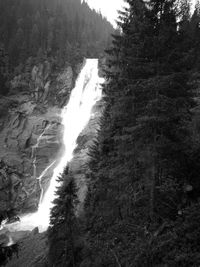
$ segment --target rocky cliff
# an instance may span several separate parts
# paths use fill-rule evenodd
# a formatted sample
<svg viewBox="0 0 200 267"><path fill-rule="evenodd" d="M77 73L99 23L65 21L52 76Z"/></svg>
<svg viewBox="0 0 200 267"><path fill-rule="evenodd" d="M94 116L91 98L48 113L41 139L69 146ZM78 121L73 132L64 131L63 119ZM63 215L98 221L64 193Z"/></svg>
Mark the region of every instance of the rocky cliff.
<svg viewBox="0 0 200 267"><path fill-rule="evenodd" d="M74 84L77 73L72 70L71 66L68 66L58 73L52 72L50 62L46 61L45 62L33 67L28 76L20 75L16 76L12 81L10 94L6 97L0 99L0 182L0 214L6 217L11 217L17 214L36 210L39 202L41 188L45 189L47 186L57 159L61 151L62 139L62 128L60 116L61 108L67 101L70 92ZM42 180L38 179L43 172Z"/></svg>
<svg viewBox="0 0 200 267"><path fill-rule="evenodd" d="M99 120L102 114L104 106L103 100L99 100L96 104L93 109L91 118L84 130L82 131L77 140L77 146L74 152L74 156L72 160L69 164L70 171L75 179L78 186L78 195L80 202L78 209L79 215L83 210L83 206L87 190L87 181L86 174L88 170L88 163L90 159L88 155L89 148L93 143L97 136L99 127ZM47 260L46 258L47 254L47 238L46 233L38 233L37 228L31 232L27 231L23 231L8 233L7 229L0 231L0 242L6 245L9 240L9 237L12 237L13 242L18 244L17 253L13 255L12 259L7 263L6 267L14 267L21 266L19 267L34 266L47 266ZM17 245L12 245L11 248L12 250Z"/></svg>

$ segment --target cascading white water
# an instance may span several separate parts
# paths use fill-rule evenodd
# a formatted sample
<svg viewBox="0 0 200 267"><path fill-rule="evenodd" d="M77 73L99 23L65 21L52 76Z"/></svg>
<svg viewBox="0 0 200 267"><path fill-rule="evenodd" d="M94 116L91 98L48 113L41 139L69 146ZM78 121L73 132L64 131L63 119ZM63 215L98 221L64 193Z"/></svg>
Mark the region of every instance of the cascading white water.
<svg viewBox="0 0 200 267"><path fill-rule="evenodd" d="M52 202L54 200L56 187L59 186L57 178L63 171L68 162L73 158L73 152L76 147L76 141L79 135L84 128L87 124L91 116L91 112L93 107L97 101L101 99L102 92L101 89L101 84L104 80L98 76L98 59L87 59L83 68L78 78L74 89L72 90L68 104L63 108L61 115L62 119L62 123L64 127L63 141L64 147L64 152L58 164L54 170L54 172L50 182L50 185L47 191L44 195L40 204L39 205L38 212L22 216L20 222L16 222L4 226L10 231L31 230L38 226L40 231L40 232L44 231L48 228L49 224L50 211L53 205ZM52 166L49 166L43 173L49 168ZM37 179L41 179L41 175Z"/></svg>

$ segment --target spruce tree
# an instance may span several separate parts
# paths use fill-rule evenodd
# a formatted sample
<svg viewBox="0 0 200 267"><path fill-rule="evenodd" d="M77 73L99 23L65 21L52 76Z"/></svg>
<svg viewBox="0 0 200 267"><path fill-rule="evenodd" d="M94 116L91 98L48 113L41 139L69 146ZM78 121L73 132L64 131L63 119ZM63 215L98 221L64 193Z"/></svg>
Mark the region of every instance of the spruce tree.
<svg viewBox="0 0 200 267"><path fill-rule="evenodd" d="M0 44L0 94L2 95L6 95L8 93L9 89L7 84L9 72L9 69L8 56L7 56L3 45Z"/></svg>
<svg viewBox="0 0 200 267"><path fill-rule="evenodd" d="M101 126L99 143L92 155L98 155L98 164L95 156L91 163L88 178L91 186L86 207L88 262L92 262L93 266L154 266L154 260L151 248L152 243L163 230L167 221L173 222L177 219L183 184L188 182L190 167L188 163L191 145L188 141L190 137L190 132L188 128L191 118L190 108L192 107L191 88L189 82L189 75L190 67L185 64L185 55L186 49L184 45L185 35L179 31L183 30L178 26L178 17L176 1L172 0L149 1L145 2L141 0L133 1L129 0L129 7L120 13L120 22L121 32L114 36L112 48L108 50L108 56L106 72L107 83L104 87L106 106L105 119Z"/></svg>
<svg viewBox="0 0 200 267"><path fill-rule="evenodd" d="M79 252L79 240L80 238L79 233L78 220L76 216L77 196L77 191L74 179L72 175L68 173L68 169L66 168L63 174L59 179L61 184L57 191L57 197L54 201L54 207L52 208L50 220L50 227L48 231L49 243L49 262L50 266L67 266L71 267L77 266L80 257Z"/></svg>

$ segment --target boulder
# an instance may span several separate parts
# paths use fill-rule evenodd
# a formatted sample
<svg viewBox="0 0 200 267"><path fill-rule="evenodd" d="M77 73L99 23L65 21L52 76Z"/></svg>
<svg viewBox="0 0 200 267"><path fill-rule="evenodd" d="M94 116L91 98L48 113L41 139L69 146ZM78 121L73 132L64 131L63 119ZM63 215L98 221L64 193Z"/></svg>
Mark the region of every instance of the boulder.
<svg viewBox="0 0 200 267"><path fill-rule="evenodd" d="M34 236L38 234L39 234L39 228L37 227L35 228L31 231L31 235Z"/></svg>
<svg viewBox="0 0 200 267"><path fill-rule="evenodd" d="M15 243L16 243L24 239L25 238L29 237L31 233L30 231L14 231L16 232L12 232L8 233L11 238L14 244Z"/></svg>

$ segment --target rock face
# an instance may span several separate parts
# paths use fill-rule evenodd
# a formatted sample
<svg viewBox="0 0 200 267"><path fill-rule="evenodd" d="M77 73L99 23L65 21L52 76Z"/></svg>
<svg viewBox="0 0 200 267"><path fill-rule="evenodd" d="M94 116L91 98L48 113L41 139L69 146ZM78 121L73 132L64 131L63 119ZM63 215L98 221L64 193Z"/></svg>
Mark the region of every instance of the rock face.
<svg viewBox="0 0 200 267"><path fill-rule="evenodd" d="M0 118L0 199L0 213L11 218L14 214L28 212L36 210L39 202L41 187L47 188L54 166L62 150L62 128L60 115L62 106L66 103L73 85L73 71L70 66L66 67L63 71L56 76L51 74L51 66L49 62L45 61L44 63L33 67L30 76L29 82L23 81L22 75L14 78L11 84L12 88L11 93L7 98L3 99L4 105L7 109ZM41 180L39 180L41 174L43 174ZM12 105L6 103L15 103Z"/></svg>
<svg viewBox="0 0 200 267"><path fill-rule="evenodd" d="M48 187L54 169L62 153L62 139L63 127L61 123L61 110L68 100L70 92L74 85L75 77L80 66L80 64L74 72L70 66L68 66L56 75L51 73L51 66L47 61L42 64L34 66L30 74L29 81L23 81L23 75L13 78L11 94L7 97L1 99L0 103L3 110L0 115L0 214L0 221L6 217L12 221L16 214L28 213L37 210L39 202L41 198L41 192L45 192ZM88 154L89 148L92 144L97 134L99 126L99 117L101 116L103 105L102 101L98 101L93 109L93 113L89 122L78 138L73 160L70 162L69 167L75 178L79 189L78 193L80 201L79 211L81 211L87 190L86 175L89 158Z"/></svg>

